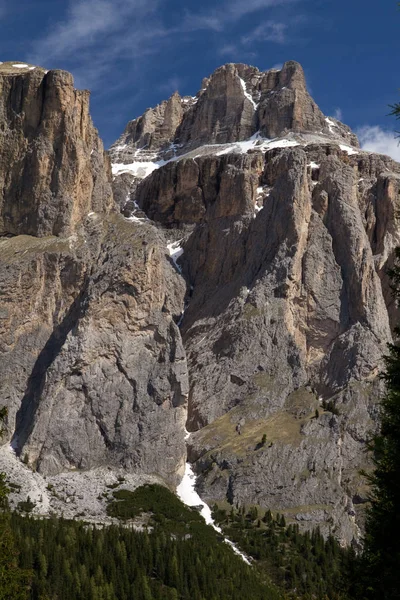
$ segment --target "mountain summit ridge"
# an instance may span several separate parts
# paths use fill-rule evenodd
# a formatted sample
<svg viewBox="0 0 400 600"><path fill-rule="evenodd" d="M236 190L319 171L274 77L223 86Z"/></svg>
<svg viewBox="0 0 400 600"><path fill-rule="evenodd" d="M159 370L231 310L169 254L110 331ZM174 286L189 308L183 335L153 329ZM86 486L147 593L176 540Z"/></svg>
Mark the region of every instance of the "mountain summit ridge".
<svg viewBox="0 0 400 600"><path fill-rule="evenodd" d="M184 155L188 158L233 150L230 144L249 142L249 148L260 149L262 142L273 141L268 147L280 146L279 140L283 139L283 145L336 142L351 152L360 147L357 136L345 125L333 117L325 117L310 96L306 87L304 72L300 64L294 61L287 61L280 70L274 69L263 72L254 67L239 63L229 63L216 69L210 77L203 79L202 86L196 96L181 96L175 91L170 98L153 108L147 109L143 115L128 123L123 134L109 149L115 177L114 194L118 203L128 217L134 205L126 199L132 195L139 181L167 162L180 160Z"/></svg>
<svg viewBox="0 0 400 600"><path fill-rule="evenodd" d="M229 63L217 68L210 77L203 80L202 87L195 97L186 96L181 98L177 92L156 107L147 109L142 116L129 122L122 136L109 149L114 162L129 162L129 149L145 151L158 159L164 158L172 144L179 154L205 144L229 143L248 139L257 132L263 137L270 139L281 136L288 131L321 133L341 137L353 146L358 146L357 139L348 127L335 120L335 132L308 93L303 70L299 63L287 61L280 70L274 69L263 72L254 67L239 63Z"/></svg>

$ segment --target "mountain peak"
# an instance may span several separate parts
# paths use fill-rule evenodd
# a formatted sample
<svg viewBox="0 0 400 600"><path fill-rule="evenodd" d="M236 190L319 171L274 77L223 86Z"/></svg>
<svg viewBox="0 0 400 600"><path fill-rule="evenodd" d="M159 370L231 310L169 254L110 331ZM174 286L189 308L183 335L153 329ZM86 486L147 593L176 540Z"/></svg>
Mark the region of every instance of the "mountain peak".
<svg viewBox="0 0 400 600"><path fill-rule="evenodd" d="M310 142L310 135L318 136L318 141L335 142L358 148L358 140L348 127L336 120L326 118L308 92L302 66L297 61L286 61L281 69L274 68L261 72L257 67L241 63L228 63L219 67L208 77L203 79L201 87L195 96L181 97L177 91L167 100L153 108L147 109L143 115L129 122L123 134L110 149L112 162L118 165L126 165L164 161L186 154L200 147L240 143L254 138L268 140L306 136Z"/></svg>

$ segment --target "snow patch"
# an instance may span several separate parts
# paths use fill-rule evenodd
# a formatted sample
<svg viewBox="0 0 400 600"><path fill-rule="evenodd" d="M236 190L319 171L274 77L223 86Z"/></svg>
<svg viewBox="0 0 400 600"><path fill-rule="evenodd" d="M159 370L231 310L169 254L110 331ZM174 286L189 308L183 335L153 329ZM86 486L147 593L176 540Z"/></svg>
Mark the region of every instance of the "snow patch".
<svg viewBox="0 0 400 600"><path fill-rule="evenodd" d="M347 145L340 144L339 146L341 150L346 152L349 155L354 155L359 153L358 151L351 147Z"/></svg>
<svg viewBox="0 0 400 600"><path fill-rule="evenodd" d="M333 133L334 133L332 127L337 127L337 126L332 120L327 117L325 119L326 123L327 122L329 129L330 132Z"/></svg>
<svg viewBox="0 0 400 600"><path fill-rule="evenodd" d="M140 161L134 162L129 164L117 163L112 164L112 173L114 176L119 175L123 173L129 173L133 175L138 178L143 179L149 175L154 171L167 162L162 160L157 162L147 161Z"/></svg>
<svg viewBox="0 0 400 600"><path fill-rule="evenodd" d="M262 185L264 186L259 186L256 191L256 196L258 201L263 200L263 201L270 195L271 191L267 185ZM264 204L260 205L256 202L254 209L254 219L260 211L264 208Z"/></svg>
<svg viewBox="0 0 400 600"><path fill-rule="evenodd" d="M12 66L15 68L28 68L29 65L23 63L21 64L13 64Z"/></svg>
<svg viewBox="0 0 400 600"><path fill-rule="evenodd" d="M181 244L182 240L177 240L179 241L172 242L167 244L167 247L169 254L173 261L175 266L180 273L181 271L181 267L177 264L177 260L183 255L184 250L180 244Z"/></svg>
<svg viewBox="0 0 400 600"><path fill-rule="evenodd" d="M190 97L186 97L182 98L182 102L186 104L189 103L193 104L197 103L198 99L196 96L188 96Z"/></svg>
<svg viewBox="0 0 400 600"><path fill-rule="evenodd" d="M257 105L250 94L247 91L247 89L245 81L241 78L239 78L245 96L251 103L255 111L257 109Z"/></svg>
<svg viewBox="0 0 400 600"><path fill-rule="evenodd" d="M306 166L312 167L310 168L313 170L321 168L319 167L321 166L313 161L311 162Z"/></svg>
<svg viewBox="0 0 400 600"><path fill-rule="evenodd" d="M222 156L231 152L246 154L249 150L254 149L265 151L276 148L294 147L300 145L299 142L285 138L279 139L270 139L261 137L258 131L249 140L231 143L215 154L218 156Z"/></svg>
<svg viewBox="0 0 400 600"><path fill-rule="evenodd" d="M225 144L207 144L189 152L177 156L176 151L182 145L172 143L167 151L173 150L174 156L167 160L162 159L158 160L156 154L150 156L141 149L135 150L134 157L140 158L146 156L147 160L136 160L129 164L117 163L112 163L112 172L114 177L125 173L129 173L135 177L140 179L144 179L159 168L169 163L187 159L195 159L199 157L211 154L216 156L220 156L232 153L246 154L249 150L256 149L264 152L271 149L276 148L295 147L301 144L293 139L281 138L270 139L262 137L259 132L257 132L247 140ZM120 150L124 149L126 145L115 146L115 150Z"/></svg>
<svg viewBox="0 0 400 600"><path fill-rule="evenodd" d="M177 488L177 494L183 503L190 507L201 507L200 513L204 519L207 525L212 526L218 533L222 534L222 529L216 525L213 519L210 507L202 501L195 489L196 477L190 463L186 463L184 476L181 482ZM233 542L226 538L224 538L224 542L231 546L234 552L241 557L243 561L250 565L251 564L248 558L237 548ZM187 431L185 439L188 439L189 435Z"/></svg>
<svg viewBox="0 0 400 600"><path fill-rule="evenodd" d="M273 140L267 143L265 147L266 151L267 150L274 148L280 148L291 147L300 146L299 142L293 141L295 140L283 139L276 139L278 140ZM263 148L264 150L264 146L263 144Z"/></svg>
<svg viewBox="0 0 400 600"><path fill-rule="evenodd" d="M136 222L142 224L144 224L142 223L148 219L142 218L140 218L133 215L130 215L132 216L126 218L127 221Z"/></svg>

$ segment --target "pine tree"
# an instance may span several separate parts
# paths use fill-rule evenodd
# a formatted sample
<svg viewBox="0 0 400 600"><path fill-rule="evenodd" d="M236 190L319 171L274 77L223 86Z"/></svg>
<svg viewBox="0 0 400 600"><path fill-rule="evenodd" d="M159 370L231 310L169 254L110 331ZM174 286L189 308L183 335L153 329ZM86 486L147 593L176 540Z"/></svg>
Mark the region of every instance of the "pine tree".
<svg viewBox="0 0 400 600"><path fill-rule="evenodd" d="M19 568L18 564L16 548L9 521L8 500L9 490L5 473L0 473L0 600L24 600L28 598L30 577L30 573ZM0 408L0 437L3 433L3 428L4 422L7 416L7 410L4 408Z"/></svg>
<svg viewBox="0 0 400 600"><path fill-rule="evenodd" d="M399 597L400 583L400 422L400 341L389 346L389 355L385 357L386 370L383 376L386 386L386 393L381 405L381 421L380 430L369 445L373 453L374 473L368 477L371 486L371 503L367 518L362 570L363 589L360 595L375 600L391 600ZM398 302L400 298L400 248L397 248L395 265L391 273L394 292ZM399 327L395 335L400 336Z"/></svg>

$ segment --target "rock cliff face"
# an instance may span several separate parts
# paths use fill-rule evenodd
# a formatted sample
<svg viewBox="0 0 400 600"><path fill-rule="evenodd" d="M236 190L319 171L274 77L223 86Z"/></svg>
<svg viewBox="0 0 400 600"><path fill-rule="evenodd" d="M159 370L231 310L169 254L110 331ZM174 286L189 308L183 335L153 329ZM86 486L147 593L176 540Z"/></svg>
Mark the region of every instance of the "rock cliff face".
<svg viewBox="0 0 400 600"><path fill-rule="evenodd" d="M129 162L131 158L138 156L138 150L145 151L146 157L166 157L173 149L178 155L205 144L221 144L246 140L258 131L266 138L273 138L288 132L314 132L327 133L358 146L357 139L346 126L334 120L328 122L308 93L302 68L297 62L289 61L279 70L274 69L262 73L256 68L241 64L228 64L219 68L207 79L203 80L202 88L195 97L180 97L176 91L168 101L152 109L148 109L143 116L128 123L124 133L111 148L111 155L114 163Z"/></svg>
<svg viewBox="0 0 400 600"><path fill-rule="evenodd" d="M186 308L180 328L187 355L190 385L187 429L192 432L188 445L190 459L199 474L200 492L206 500L266 506L280 511L308 527L318 525L325 531L334 531L345 544L358 537L366 491L359 469L369 467L364 443L376 424L381 385L377 377L396 316L386 273L400 236L396 213L399 202L400 166L389 158L360 151L356 137L345 125L323 115L307 92L301 67L290 61L280 71L261 72L245 65L225 65L211 76L194 99L181 99L175 94L167 104L175 116L166 123L167 103L145 114L152 127L144 132L143 117L129 124L123 136L111 150L116 190L125 176L126 213L140 209L179 240L184 252L178 261L187 284Z"/></svg>
<svg viewBox="0 0 400 600"><path fill-rule="evenodd" d="M103 146L89 117L89 92L74 90L72 77L69 73L61 71L46 72L39 68L19 68L4 62L0 67L0 184L2 192L0 203L0 235L10 234L15 235L22 234L38 236L57 235L67 235L74 231L90 210L109 212L113 206L109 177L109 162L103 151Z"/></svg>
<svg viewBox="0 0 400 600"><path fill-rule="evenodd" d="M105 467L161 478L171 486L179 481L187 453L199 476L199 491L205 500L266 506L308 527L317 525L348 543L358 538L367 491L359 470L369 466L364 444L377 423L381 359L397 318L387 275L399 237L400 166L389 158L361 151L351 129L334 119L325 117L307 92L303 71L297 63L287 62L282 69L263 72L242 64L222 66L204 82L196 97L174 96L130 123L111 149L112 170L89 118L87 92L76 92L69 74L7 64L0 66L2 125L0 143L0 385L2 403L9 407L8 436L18 455L41 474L57 479L64 471L94 471ZM191 435L185 448L185 424Z"/></svg>
<svg viewBox="0 0 400 600"><path fill-rule="evenodd" d="M114 209L109 161L88 115L88 93L74 90L71 76L63 72L45 72L39 68L19 67L0 65L2 121L0 152L0 174L3 192L0 202L3 232L0 244L0 401L9 407L8 428L12 446L29 465L46 476L70 469L86 469L106 465L140 473L156 474L172 485L176 485L185 460L184 430L188 388L185 356L179 331L175 323L182 311L185 284L167 258L164 237L151 224L122 218Z"/></svg>

